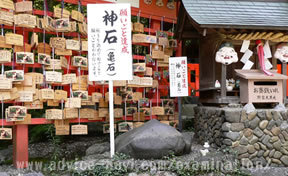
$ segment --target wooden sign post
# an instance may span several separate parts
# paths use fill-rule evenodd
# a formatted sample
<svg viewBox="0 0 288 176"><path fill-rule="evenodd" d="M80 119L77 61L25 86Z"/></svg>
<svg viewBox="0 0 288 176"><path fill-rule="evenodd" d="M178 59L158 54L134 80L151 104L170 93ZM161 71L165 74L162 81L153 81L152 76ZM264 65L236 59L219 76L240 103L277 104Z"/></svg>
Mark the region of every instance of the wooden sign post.
<svg viewBox="0 0 288 176"><path fill-rule="evenodd" d="M88 37L89 71L89 81L100 81L105 80L109 81L109 111L110 133L110 154L112 158L115 153L114 128L112 128L114 125L114 105L113 82L115 80L132 80L133 76L132 63L132 54L131 25L131 8L130 4L87 4L88 24ZM125 41L128 41L124 44L121 44L121 39L123 33L127 33L124 37ZM107 38L107 32L112 29L116 31L110 35L112 36ZM108 12L112 14L112 19L108 19L107 15ZM106 36L104 40L100 39L100 36ZM73 10L72 12L72 20L73 18Z"/></svg>
<svg viewBox="0 0 288 176"><path fill-rule="evenodd" d="M287 86L287 81L285 81L287 80L283 81L283 103L285 104L287 101L287 88L286 90ZM287 63L285 62L286 63L282 63L282 73L283 75L287 75Z"/></svg>
<svg viewBox="0 0 288 176"><path fill-rule="evenodd" d="M226 78L227 68L225 64L222 64L221 77L221 98L225 98L227 93L226 86Z"/></svg>

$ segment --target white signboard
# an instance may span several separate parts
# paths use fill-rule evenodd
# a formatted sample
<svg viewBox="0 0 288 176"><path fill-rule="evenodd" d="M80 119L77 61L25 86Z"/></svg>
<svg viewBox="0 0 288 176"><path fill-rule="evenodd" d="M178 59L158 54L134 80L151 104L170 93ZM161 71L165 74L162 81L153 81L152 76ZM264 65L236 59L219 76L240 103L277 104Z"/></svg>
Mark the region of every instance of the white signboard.
<svg viewBox="0 0 288 176"><path fill-rule="evenodd" d="M139 8L139 0L104 0L108 2L119 3L130 3L132 7Z"/></svg>
<svg viewBox="0 0 288 176"><path fill-rule="evenodd" d="M188 87L187 68L187 57L170 57L169 60L169 67L170 85L170 97L181 97L188 96Z"/></svg>
<svg viewBox="0 0 288 176"><path fill-rule="evenodd" d="M133 76L132 65L132 55L131 32L131 8L130 4L87 4L88 20L88 51L89 55L88 59L89 67L89 81L114 80L132 80Z"/></svg>

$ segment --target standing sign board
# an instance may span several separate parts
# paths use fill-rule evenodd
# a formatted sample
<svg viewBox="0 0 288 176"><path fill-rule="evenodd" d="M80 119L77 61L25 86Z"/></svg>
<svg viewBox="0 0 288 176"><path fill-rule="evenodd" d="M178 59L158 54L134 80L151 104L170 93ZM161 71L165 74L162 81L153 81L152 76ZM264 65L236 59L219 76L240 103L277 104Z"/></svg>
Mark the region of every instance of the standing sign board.
<svg viewBox="0 0 288 176"><path fill-rule="evenodd" d="M88 4L87 8L88 14L88 47L89 53L89 81L112 80L132 80L132 56L131 33L131 9L130 4Z"/></svg>
<svg viewBox="0 0 288 176"><path fill-rule="evenodd" d="M89 81L96 81L109 80L109 120L110 126L114 126L114 122L113 81L116 80L132 80L133 76L132 65L132 54L131 31L131 8L130 4L87 4L88 24L88 59L89 66L88 71L89 77ZM114 128L110 128L110 155L112 158L115 153Z"/></svg>
<svg viewBox="0 0 288 176"><path fill-rule="evenodd" d="M187 70L187 57L170 57L169 60L169 67L170 85L170 96L173 97L181 97L188 96L188 89Z"/></svg>

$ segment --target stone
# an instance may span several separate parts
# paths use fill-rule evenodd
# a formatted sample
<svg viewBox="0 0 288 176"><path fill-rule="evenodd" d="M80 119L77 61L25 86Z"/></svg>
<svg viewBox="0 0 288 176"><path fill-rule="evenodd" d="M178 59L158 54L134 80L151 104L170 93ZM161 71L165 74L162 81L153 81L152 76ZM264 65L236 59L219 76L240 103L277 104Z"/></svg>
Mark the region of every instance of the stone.
<svg viewBox="0 0 288 176"><path fill-rule="evenodd" d="M232 142L232 147L236 147L240 145L240 142L238 141L234 141L236 142Z"/></svg>
<svg viewBox="0 0 288 176"><path fill-rule="evenodd" d="M149 121L140 127L131 130L117 137L115 141L116 147L116 152L125 154L138 159L148 159L155 158L153 159L161 158L170 154L173 153L176 155L180 155L185 152L186 144L183 135L174 128L168 125L161 123L157 120L154 119Z"/></svg>
<svg viewBox="0 0 288 176"><path fill-rule="evenodd" d="M278 159L272 158L271 160L272 162L277 164L280 165L282 164L280 160Z"/></svg>
<svg viewBox="0 0 288 176"><path fill-rule="evenodd" d="M283 135L281 133L278 135L281 141L281 142L285 142L286 141Z"/></svg>
<svg viewBox="0 0 288 176"><path fill-rule="evenodd" d="M266 166L267 163L265 159L263 158L265 157L256 157L258 158L254 158L252 161L254 165L259 166ZM256 176L254 173L253 176ZM269 176L271 176L270 174Z"/></svg>
<svg viewBox="0 0 288 176"><path fill-rule="evenodd" d="M266 120L266 112L262 110L258 111L257 115L262 121L265 120Z"/></svg>
<svg viewBox="0 0 288 176"><path fill-rule="evenodd" d="M253 130L257 127L258 127L260 120L258 117L255 117L253 120L249 121L249 128L253 129Z"/></svg>
<svg viewBox="0 0 288 176"><path fill-rule="evenodd" d="M253 163L250 159L246 158L242 158L241 161L241 165L244 167L249 168L253 167Z"/></svg>
<svg viewBox="0 0 288 176"><path fill-rule="evenodd" d="M278 136L279 135L281 131L279 127L275 127L271 129L271 131L274 136Z"/></svg>
<svg viewBox="0 0 288 176"><path fill-rule="evenodd" d="M240 140L240 145L247 145L249 142L247 138L243 136Z"/></svg>
<svg viewBox="0 0 288 176"><path fill-rule="evenodd" d="M257 143L259 144L261 149L266 150L267 150L267 147L263 144L260 142Z"/></svg>
<svg viewBox="0 0 288 176"><path fill-rule="evenodd" d="M264 130L267 126L269 122L268 120L262 120L259 124L260 129Z"/></svg>
<svg viewBox="0 0 288 176"><path fill-rule="evenodd" d="M270 140L271 143L273 143L279 140L279 137L277 136L273 136Z"/></svg>
<svg viewBox="0 0 288 176"><path fill-rule="evenodd" d="M223 141L223 145L224 144L228 146L231 146L232 144L232 140L228 139L224 139Z"/></svg>
<svg viewBox="0 0 288 176"><path fill-rule="evenodd" d="M263 150L261 151L265 151L263 154L264 157L267 157L269 155L270 151L271 150L265 150L267 151Z"/></svg>
<svg viewBox="0 0 288 176"><path fill-rule="evenodd" d="M10 176L5 172L0 172L0 176Z"/></svg>
<svg viewBox="0 0 288 176"><path fill-rule="evenodd" d="M231 139L232 141L236 141L240 136L240 133L238 132L225 132L223 133L224 137Z"/></svg>
<svg viewBox="0 0 288 176"><path fill-rule="evenodd" d="M248 114L253 112L256 111L256 110L253 104L251 103L247 103L243 108L244 111Z"/></svg>
<svg viewBox="0 0 288 176"><path fill-rule="evenodd" d="M285 166L288 166L288 156L287 155L283 155L280 159Z"/></svg>
<svg viewBox="0 0 288 176"><path fill-rule="evenodd" d="M288 133L286 131L282 131L282 133L281 133L284 137L287 142L288 140Z"/></svg>
<svg viewBox="0 0 288 176"><path fill-rule="evenodd" d="M246 111L241 111L241 120L239 121L243 122L247 121L248 117L247 119L247 115Z"/></svg>
<svg viewBox="0 0 288 176"><path fill-rule="evenodd" d="M224 124L223 122L222 129L221 127L222 131L227 132L229 132L231 127L231 123L227 122L225 122Z"/></svg>
<svg viewBox="0 0 288 176"><path fill-rule="evenodd" d="M271 143L269 142L271 138L271 137L267 135L263 138L262 143L265 145L270 149L274 148L273 147Z"/></svg>
<svg viewBox="0 0 288 176"><path fill-rule="evenodd" d="M263 156L264 152L264 150L260 150L259 152L258 150L257 157L259 157Z"/></svg>
<svg viewBox="0 0 288 176"><path fill-rule="evenodd" d="M286 149L282 148L281 147L280 151L282 154L287 155L288 155L288 151Z"/></svg>
<svg viewBox="0 0 288 176"><path fill-rule="evenodd" d="M256 150L254 153L250 154L249 159L252 159L256 157L258 153Z"/></svg>
<svg viewBox="0 0 288 176"><path fill-rule="evenodd" d="M247 158L249 158L250 154L246 153L243 154L239 155L238 154L238 159Z"/></svg>
<svg viewBox="0 0 288 176"><path fill-rule="evenodd" d="M191 148L193 139L195 133L193 132L183 132L182 134L185 144L184 152L185 154L189 154L191 152Z"/></svg>
<svg viewBox="0 0 288 176"><path fill-rule="evenodd" d="M256 136L260 138L261 137L264 135L263 131L259 128L258 127L254 129L253 132Z"/></svg>
<svg viewBox="0 0 288 176"><path fill-rule="evenodd" d="M235 152L236 150L239 155L243 154L247 152L247 147L243 146L240 145L240 146L234 148Z"/></svg>
<svg viewBox="0 0 288 176"><path fill-rule="evenodd" d="M266 112L266 116L267 120L270 120L268 121L272 120L273 116L270 110L267 110Z"/></svg>
<svg viewBox="0 0 288 176"><path fill-rule="evenodd" d="M90 155L99 154L103 154L105 152L109 152L110 150L110 144L107 142L103 143L96 143L89 147L86 151L86 156Z"/></svg>
<svg viewBox="0 0 288 176"><path fill-rule="evenodd" d="M276 151L273 156L274 158L279 159L280 159L280 158L282 155L282 153L278 151Z"/></svg>
<svg viewBox="0 0 288 176"><path fill-rule="evenodd" d="M257 142L258 142L259 138L253 135L253 136L249 141L249 143L253 145L254 144Z"/></svg>
<svg viewBox="0 0 288 176"><path fill-rule="evenodd" d="M276 141L278 142L273 143L273 147L277 150L280 151L281 147L281 141Z"/></svg>
<svg viewBox="0 0 288 176"><path fill-rule="evenodd" d="M260 145L256 143L255 142L254 147L256 150L260 150Z"/></svg>
<svg viewBox="0 0 288 176"><path fill-rule="evenodd" d="M276 127L276 122L274 120L270 120L267 127L266 128L267 130L271 130L275 125Z"/></svg>
<svg viewBox="0 0 288 176"><path fill-rule="evenodd" d="M279 111L272 111L273 119L276 121L280 119L281 121L282 119L281 115Z"/></svg>
<svg viewBox="0 0 288 176"><path fill-rule="evenodd" d="M247 128L243 130L243 135L247 138L248 138L253 135L253 130L249 128Z"/></svg>
<svg viewBox="0 0 288 176"><path fill-rule="evenodd" d="M274 153L275 153L275 149L274 149L270 151L269 156L270 158L273 157Z"/></svg>
<svg viewBox="0 0 288 176"><path fill-rule="evenodd" d="M263 132L267 135L271 136L272 138L273 134L271 132L266 129L264 129Z"/></svg>
<svg viewBox="0 0 288 176"><path fill-rule="evenodd" d="M257 111L252 111L254 112L249 113L247 117L249 121L253 120L256 116L257 115Z"/></svg>
<svg viewBox="0 0 288 176"><path fill-rule="evenodd" d="M244 124L242 123L231 123L231 131L238 132L244 129Z"/></svg>
<svg viewBox="0 0 288 176"><path fill-rule="evenodd" d="M240 114L241 116L239 109L226 109L225 112L225 117L226 121L230 122L231 123L239 123L240 121Z"/></svg>
<svg viewBox="0 0 288 176"><path fill-rule="evenodd" d="M274 107L275 110L280 111L285 111L286 109L284 104L282 103L280 103Z"/></svg>
<svg viewBox="0 0 288 176"><path fill-rule="evenodd" d="M286 111L282 111L284 112L281 112L281 117L282 115L283 120L288 120L287 112Z"/></svg>
<svg viewBox="0 0 288 176"><path fill-rule="evenodd" d="M288 129L288 125L287 121L282 121L281 125L280 123L280 128L281 130L285 130Z"/></svg>
<svg viewBox="0 0 288 176"><path fill-rule="evenodd" d="M277 127L280 127L283 122L283 120L279 120L281 119L275 121Z"/></svg>
<svg viewBox="0 0 288 176"><path fill-rule="evenodd" d="M248 145L247 147L248 153L250 153L251 154L256 152L255 147L254 149L254 145Z"/></svg>

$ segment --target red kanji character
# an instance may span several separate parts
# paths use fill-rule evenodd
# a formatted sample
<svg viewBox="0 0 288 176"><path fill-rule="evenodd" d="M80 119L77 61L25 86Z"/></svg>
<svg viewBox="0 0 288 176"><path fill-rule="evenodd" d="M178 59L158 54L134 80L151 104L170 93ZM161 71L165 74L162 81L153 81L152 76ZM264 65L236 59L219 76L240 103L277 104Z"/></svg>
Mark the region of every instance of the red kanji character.
<svg viewBox="0 0 288 176"><path fill-rule="evenodd" d="M120 12L120 16L127 16L127 9L121 9Z"/></svg>

